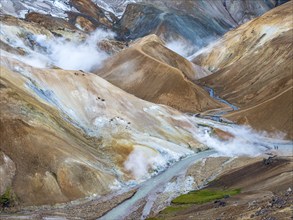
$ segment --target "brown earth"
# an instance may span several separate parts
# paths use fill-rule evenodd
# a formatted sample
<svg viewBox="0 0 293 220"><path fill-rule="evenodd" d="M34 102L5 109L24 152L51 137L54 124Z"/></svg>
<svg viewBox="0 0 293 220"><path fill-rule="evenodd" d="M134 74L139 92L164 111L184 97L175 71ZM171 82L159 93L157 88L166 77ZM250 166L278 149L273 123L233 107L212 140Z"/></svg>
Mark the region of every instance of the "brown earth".
<svg viewBox="0 0 293 220"><path fill-rule="evenodd" d="M53 204L79 198L93 193L102 194L109 192L108 184L114 180L113 174L103 171L97 166L107 166L103 158L103 153L93 149L93 146L97 145L96 141L87 139L83 134L67 122L63 120L55 110L48 107L20 89L15 85L3 78L7 70L1 68L1 96L0 150L6 155L15 163L16 171L12 182L9 186L17 196L19 204L28 205ZM85 161L91 161L91 167ZM19 79L16 83L20 83Z"/></svg>
<svg viewBox="0 0 293 220"><path fill-rule="evenodd" d="M225 107L225 105L213 100L206 91L199 86L191 82L188 78L192 79L197 74L195 69L189 61L170 50L165 47L160 39L154 35L150 35L138 41L114 56L105 61L105 66L101 69L97 70L96 74L129 93L133 94L138 97L151 102L167 105L184 112L200 112L211 109Z"/></svg>
<svg viewBox="0 0 293 220"><path fill-rule="evenodd" d="M67 29L74 31L78 29L73 25L69 23L65 20L61 18L50 16L52 15L47 15L34 12L32 12L27 14L26 13L25 20L28 21L29 21L37 23L41 26L44 27L49 30L60 29Z"/></svg>
<svg viewBox="0 0 293 220"><path fill-rule="evenodd" d="M87 17L95 19L96 22L100 24L100 27L106 27L111 28L113 24L105 15L105 11L90 0L69 0L70 4L76 8L76 9ZM115 18L115 15L110 12L107 13L111 13L111 17Z"/></svg>
<svg viewBox="0 0 293 220"><path fill-rule="evenodd" d="M292 19L293 1L289 2L270 11L260 17L245 24L234 30L227 33L223 38L194 58L193 62L210 70L215 73L201 79L200 82L215 89L217 95L239 107L241 111L233 113L227 115L228 118L239 122L245 122L260 130L275 131L281 131L287 134L287 138L292 138L293 134L292 115L293 117L292 101L293 51L293 32Z"/></svg>
<svg viewBox="0 0 293 220"><path fill-rule="evenodd" d="M254 106L225 115L225 118L235 121L240 124L247 124L258 130L265 130L273 132L281 131L285 133L288 138L293 138L293 121L292 123L293 105L292 98L293 96L292 87L274 97L264 102Z"/></svg>

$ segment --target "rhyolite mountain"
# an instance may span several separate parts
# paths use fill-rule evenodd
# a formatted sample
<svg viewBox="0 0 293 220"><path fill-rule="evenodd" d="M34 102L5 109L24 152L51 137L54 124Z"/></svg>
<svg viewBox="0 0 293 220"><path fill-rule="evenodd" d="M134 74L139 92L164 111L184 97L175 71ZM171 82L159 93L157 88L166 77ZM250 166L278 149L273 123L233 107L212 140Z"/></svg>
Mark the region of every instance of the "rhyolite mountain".
<svg viewBox="0 0 293 220"><path fill-rule="evenodd" d="M205 90L191 81L195 77L202 72L206 72L205 70L195 66L183 57L165 47L163 42L155 35L150 35L139 40L107 60L101 69L98 69L95 73L120 88L142 99L156 103L168 105L183 112L188 112L197 113L213 109L229 107L224 104L212 99Z"/></svg>
<svg viewBox="0 0 293 220"><path fill-rule="evenodd" d="M5 173L1 177L1 196L8 187L16 194L19 204L30 205L52 204L68 201L93 194L103 195L120 186L132 179L140 180L147 177L149 172L162 169L171 161L175 161L189 154L194 150L206 148L197 139L194 133L197 126L193 121L176 110L163 106L159 106L139 99L112 85L96 75L79 71L68 71L57 69L40 69L32 67L4 55L1 59L1 141L0 145L1 153L1 169ZM125 169L125 164L131 154L135 155L146 154L142 159L132 161L134 168ZM139 175L135 175L135 164L146 163L146 169Z"/></svg>
<svg viewBox="0 0 293 220"><path fill-rule="evenodd" d="M293 133L292 125L293 107L289 97L292 97L292 79L293 69L292 70L293 45L292 24L293 16L292 12L293 6L292 1L268 12L262 16L251 21L224 35L224 37L207 48L195 55L193 62L211 71L211 75L200 79L200 82L215 89L216 93L233 104L241 108L240 110L229 114L225 117L244 123L249 124L260 130L275 131L282 131L286 134L287 138L292 138Z"/></svg>
<svg viewBox="0 0 293 220"><path fill-rule="evenodd" d="M125 35L129 39L134 39L153 33L159 36L163 39L167 41L177 40L182 41L194 47L200 48L206 45L210 42L221 36L229 30L234 28L243 23L253 18L261 15L272 8L281 3L280 2L257 0L235 1L216 1L212 0L198 1L185 0L173 1L143 1L139 3L134 3L128 4L124 13L117 25L125 28L129 33Z"/></svg>
<svg viewBox="0 0 293 220"><path fill-rule="evenodd" d="M232 122L248 124L261 131L285 132L287 140L292 138L292 1L272 0L245 0L241 1L223 0L190 1L186 0L169 1L99 0L60 0L56 1L22 0L12 1L1 1L0 9L1 13L0 50L1 54L0 85L0 185L1 206L20 206L20 207L57 204L91 196L104 198L118 189L126 189L156 175L184 157L205 150L209 147L206 140L214 140L219 147L229 144L239 149L235 140L237 135L221 130L226 126L233 128ZM207 162L207 167L196 171L204 173L202 183L229 169L232 158L216 160L217 171L209 176L204 171L213 169ZM232 121L228 124L205 119L199 117L212 112L227 113L222 116ZM172 41L185 45L186 53L197 52L187 59L181 56L169 46ZM211 97L203 86L214 88L217 95L237 106L239 110L233 112L229 105ZM80 62L84 64L91 60L91 66L64 66L62 62ZM217 39L217 41L202 50L197 50ZM78 57L86 50L86 56ZM229 168L221 169L229 163ZM79 58L72 61L72 57Z"/></svg>
<svg viewBox="0 0 293 220"><path fill-rule="evenodd" d="M196 138L197 123L183 113L169 107L155 104L140 99L118 88L93 73L75 70L64 70L57 66L49 64L44 68L35 68L32 55L39 57L51 55L49 41L59 39L61 35L66 37L66 42L82 42L87 36L85 32L69 27L62 29L54 27L54 23L48 19L46 24L21 19L8 15L1 15L1 91L0 118L1 140L0 144L1 158L1 196L8 191L17 198L17 202L20 206L51 204L65 202L95 194L104 195L125 185L129 181L141 181L162 170L181 158L190 154L195 151L200 151L207 148ZM145 45L146 50L146 65L150 65L152 60L166 68L165 79L173 74L175 78L169 83L181 83L198 97L196 106L202 106L203 109L223 106L216 101L212 100L204 90L185 78L191 77L195 74L192 63L165 47L158 37L149 36L126 49L120 53L139 49ZM152 49L149 44L155 44L165 53L164 57ZM180 88L172 91L180 103ZM136 169L142 162L145 166L140 173L136 173ZM130 160L141 154L146 155L141 158ZM201 111L201 107L193 108L195 112ZM62 20L57 25L65 25ZM157 83L163 84L158 77ZM47 41L38 41L38 37ZM34 16L31 12L27 17ZM176 62L177 58L183 62Z"/></svg>

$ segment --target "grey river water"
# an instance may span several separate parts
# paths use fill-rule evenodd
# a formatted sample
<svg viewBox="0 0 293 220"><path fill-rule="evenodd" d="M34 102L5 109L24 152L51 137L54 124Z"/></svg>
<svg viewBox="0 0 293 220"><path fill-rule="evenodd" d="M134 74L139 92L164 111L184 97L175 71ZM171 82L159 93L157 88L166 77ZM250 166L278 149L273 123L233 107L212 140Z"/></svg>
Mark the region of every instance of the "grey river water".
<svg viewBox="0 0 293 220"><path fill-rule="evenodd" d="M196 162L213 154L217 152L213 150L209 150L195 154L180 161L175 164L162 173L142 183L139 189L133 197L117 206L111 210L99 219L104 220L118 220L123 219L133 212L136 204L138 202L142 199L146 199L149 194L153 193L158 190L165 185L174 177L178 175L182 170L186 170L191 164Z"/></svg>

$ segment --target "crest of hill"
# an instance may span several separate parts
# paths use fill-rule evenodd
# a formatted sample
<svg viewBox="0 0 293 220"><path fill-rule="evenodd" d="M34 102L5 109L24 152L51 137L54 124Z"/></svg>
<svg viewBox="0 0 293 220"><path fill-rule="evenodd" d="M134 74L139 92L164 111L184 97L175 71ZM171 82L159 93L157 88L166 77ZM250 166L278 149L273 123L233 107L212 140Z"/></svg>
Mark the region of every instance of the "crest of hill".
<svg viewBox="0 0 293 220"><path fill-rule="evenodd" d="M130 47L123 50L119 53L107 60L103 68L96 71L97 74L113 84L128 92L142 99L156 103L167 105L184 112L199 112L211 109L224 107L226 106L212 99L206 91L188 79L196 78L196 69L192 63L164 46L162 41L155 35L149 35L133 43Z"/></svg>
<svg viewBox="0 0 293 220"><path fill-rule="evenodd" d="M293 2L291 1L268 12L262 16L237 28L237 29L227 33L223 38L211 46L205 49L193 59L193 62L210 70L214 73L204 78L200 79L200 82L214 88L221 97L240 107L241 111L229 115L229 117L238 121L243 121L260 129L264 129L269 131L280 130L287 133L287 137L292 138L292 117L293 113L292 106L292 96L289 95L292 88L293 46L292 24L293 16L292 12L293 8ZM255 117L255 115L261 115L261 117Z"/></svg>

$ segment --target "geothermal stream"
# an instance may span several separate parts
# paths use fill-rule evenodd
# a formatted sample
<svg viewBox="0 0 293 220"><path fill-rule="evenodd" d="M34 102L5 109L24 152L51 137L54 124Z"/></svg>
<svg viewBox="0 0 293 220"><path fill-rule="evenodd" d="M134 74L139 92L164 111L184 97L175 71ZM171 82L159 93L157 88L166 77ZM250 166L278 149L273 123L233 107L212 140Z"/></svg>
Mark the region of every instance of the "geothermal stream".
<svg viewBox="0 0 293 220"><path fill-rule="evenodd" d="M135 195L131 199L127 200L114 208L107 213L103 217L99 218L104 220L117 219L123 219L130 216L134 212L141 206L140 202L143 200L147 200L142 218L143 220L148 214L152 207L151 206L147 207L149 201L148 198L149 196L160 192L167 183L173 178L181 174L193 163L211 155L212 154L217 152L213 150L207 150L209 151L202 152L191 156L187 158L180 161L168 169L164 172L142 183ZM152 203L152 201L149 202Z"/></svg>
<svg viewBox="0 0 293 220"><path fill-rule="evenodd" d="M238 107L221 98L219 96L215 96L215 94L214 89L213 89L209 87L205 86L204 88L208 91L210 96L214 99L223 103L231 107L232 109L231 111L234 111L239 109ZM224 113L231 112L229 111L225 111L227 112L222 112L217 114L218 116L221 115L226 114Z"/></svg>

